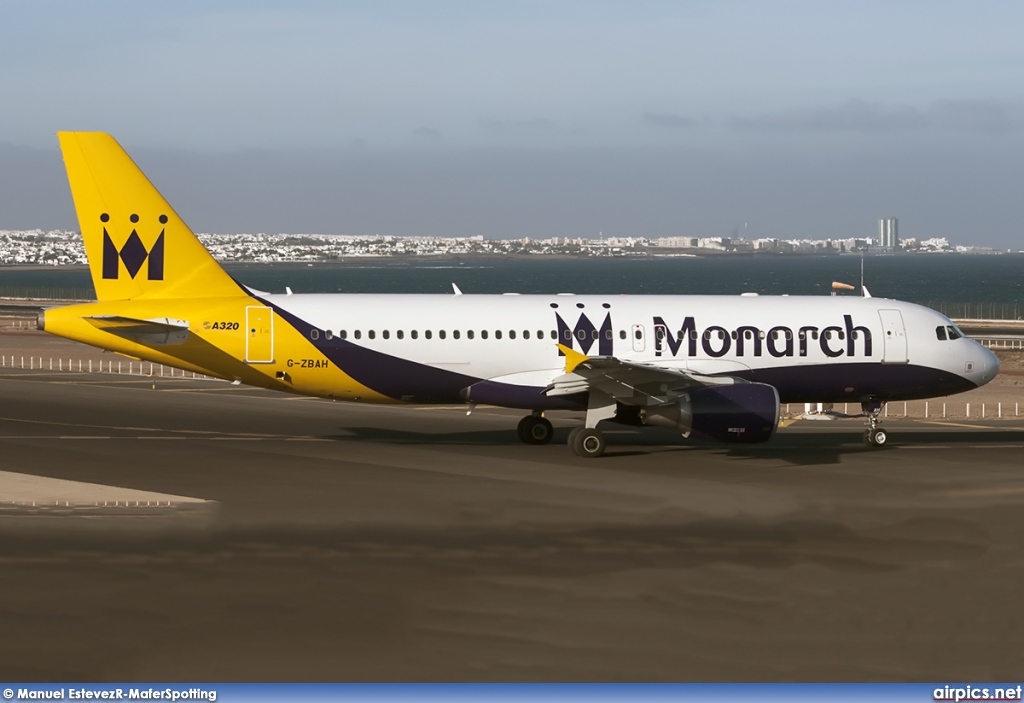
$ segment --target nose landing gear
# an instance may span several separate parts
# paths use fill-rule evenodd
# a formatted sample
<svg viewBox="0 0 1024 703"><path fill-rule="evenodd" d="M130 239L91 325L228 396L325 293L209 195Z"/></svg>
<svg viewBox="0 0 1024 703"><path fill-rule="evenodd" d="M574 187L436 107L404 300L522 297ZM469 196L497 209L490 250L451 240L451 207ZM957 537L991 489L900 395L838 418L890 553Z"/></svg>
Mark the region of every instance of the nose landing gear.
<svg viewBox="0 0 1024 703"><path fill-rule="evenodd" d="M864 433L864 443L870 446L880 447L886 445L888 438L887 431L879 426L880 423L879 416L885 404L878 400L862 402L862 411L866 418L868 426Z"/></svg>

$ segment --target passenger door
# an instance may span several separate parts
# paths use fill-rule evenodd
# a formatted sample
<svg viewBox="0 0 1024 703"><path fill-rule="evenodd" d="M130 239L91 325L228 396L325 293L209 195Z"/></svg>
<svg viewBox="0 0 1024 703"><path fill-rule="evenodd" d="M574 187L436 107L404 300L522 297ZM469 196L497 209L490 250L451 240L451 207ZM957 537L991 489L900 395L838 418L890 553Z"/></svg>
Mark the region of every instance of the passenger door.
<svg viewBox="0 0 1024 703"><path fill-rule="evenodd" d="M881 309L879 315L882 323L884 348L882 363L891 364L908 364L908 353L907 342L903 319L899 310L891 309Z"/></svg>

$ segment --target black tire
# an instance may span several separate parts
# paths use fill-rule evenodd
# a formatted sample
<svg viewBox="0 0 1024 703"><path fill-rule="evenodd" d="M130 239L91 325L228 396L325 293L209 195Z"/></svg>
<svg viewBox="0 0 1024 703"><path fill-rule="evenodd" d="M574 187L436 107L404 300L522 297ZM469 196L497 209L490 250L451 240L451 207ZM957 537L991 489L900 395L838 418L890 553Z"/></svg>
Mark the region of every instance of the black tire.
<svg viewBox="0 0 1024 703"><path fill-rule="evenodd" d="M520 440L524 443L534 445L539 445L549 443L553 436L553 425L545 418L531 415L524 418L519 422L517 429L517 434Z"/></svg>
<svg viewBox="0 0 1024 703"><path fill-rule="evenodd" d="M567 440L567 446L572 448L576 437L579 433L585 429L583 426L577 426L570 430Z"/></svg>
<svg viewBox="0 0 1024 703"><path fill-rule="evenodd" d="M872 445L879 447L884 446L889 438L885 429L877 428L872 430L870 440Z"/></svg>
<svg viewBox="0 0 1024 703"><path fill-rule="evenodd" d="M571 437L570 449L578 456L586 458L593 458L600 457L604 452L606 448L606 442L602 433L596 429L586 428L580 428L579 431L574 433Z"/></svg>

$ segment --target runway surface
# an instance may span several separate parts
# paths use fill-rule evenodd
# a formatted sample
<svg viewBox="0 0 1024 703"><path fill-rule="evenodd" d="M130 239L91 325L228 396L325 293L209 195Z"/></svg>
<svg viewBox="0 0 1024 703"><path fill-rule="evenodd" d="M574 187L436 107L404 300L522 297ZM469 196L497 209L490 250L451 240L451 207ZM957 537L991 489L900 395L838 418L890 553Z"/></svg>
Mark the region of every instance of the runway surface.
<svg viewBox="0 0 1024 703"><path fill-rule="evenodd" d="M575 417L555 414L556 443L535 448L515 441L515 411L354 405L278 395L217 382L142 378L0 369L0 457L5 471L218 501L216 520L202 528L137 529L130 520L67 517L61 530L36 530L0 520L0 677L9 680L631 681L636 680L1010 680L1019 675L1024 643L1024 467L1024 421L889 422L892 446L874 450L862 444L860 422L796 422L767 444L740 448L687 444L668 431L611 432L608 455L595 461L576 458L563 444Z"/></svg>

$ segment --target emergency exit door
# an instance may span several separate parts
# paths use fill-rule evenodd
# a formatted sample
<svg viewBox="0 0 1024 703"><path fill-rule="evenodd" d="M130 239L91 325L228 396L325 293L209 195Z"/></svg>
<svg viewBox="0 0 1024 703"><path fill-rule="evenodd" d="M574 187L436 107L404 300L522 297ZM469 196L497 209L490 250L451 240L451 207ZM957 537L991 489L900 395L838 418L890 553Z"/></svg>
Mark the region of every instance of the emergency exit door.
<svg viewBox="0 0 1024 703"><path fill-rule="evenodd" d="M645 351L645 328L641 325L633 325L631 330L632 340L632 347L634 352L641 352Z"/></svg>
<svg viewBox="0 0 1024 703"><path fill-rule="evenodd" d="M270 307L250 306L246 308L246 363L269 363L274 361L273 350L273 311Z"/></svg>

